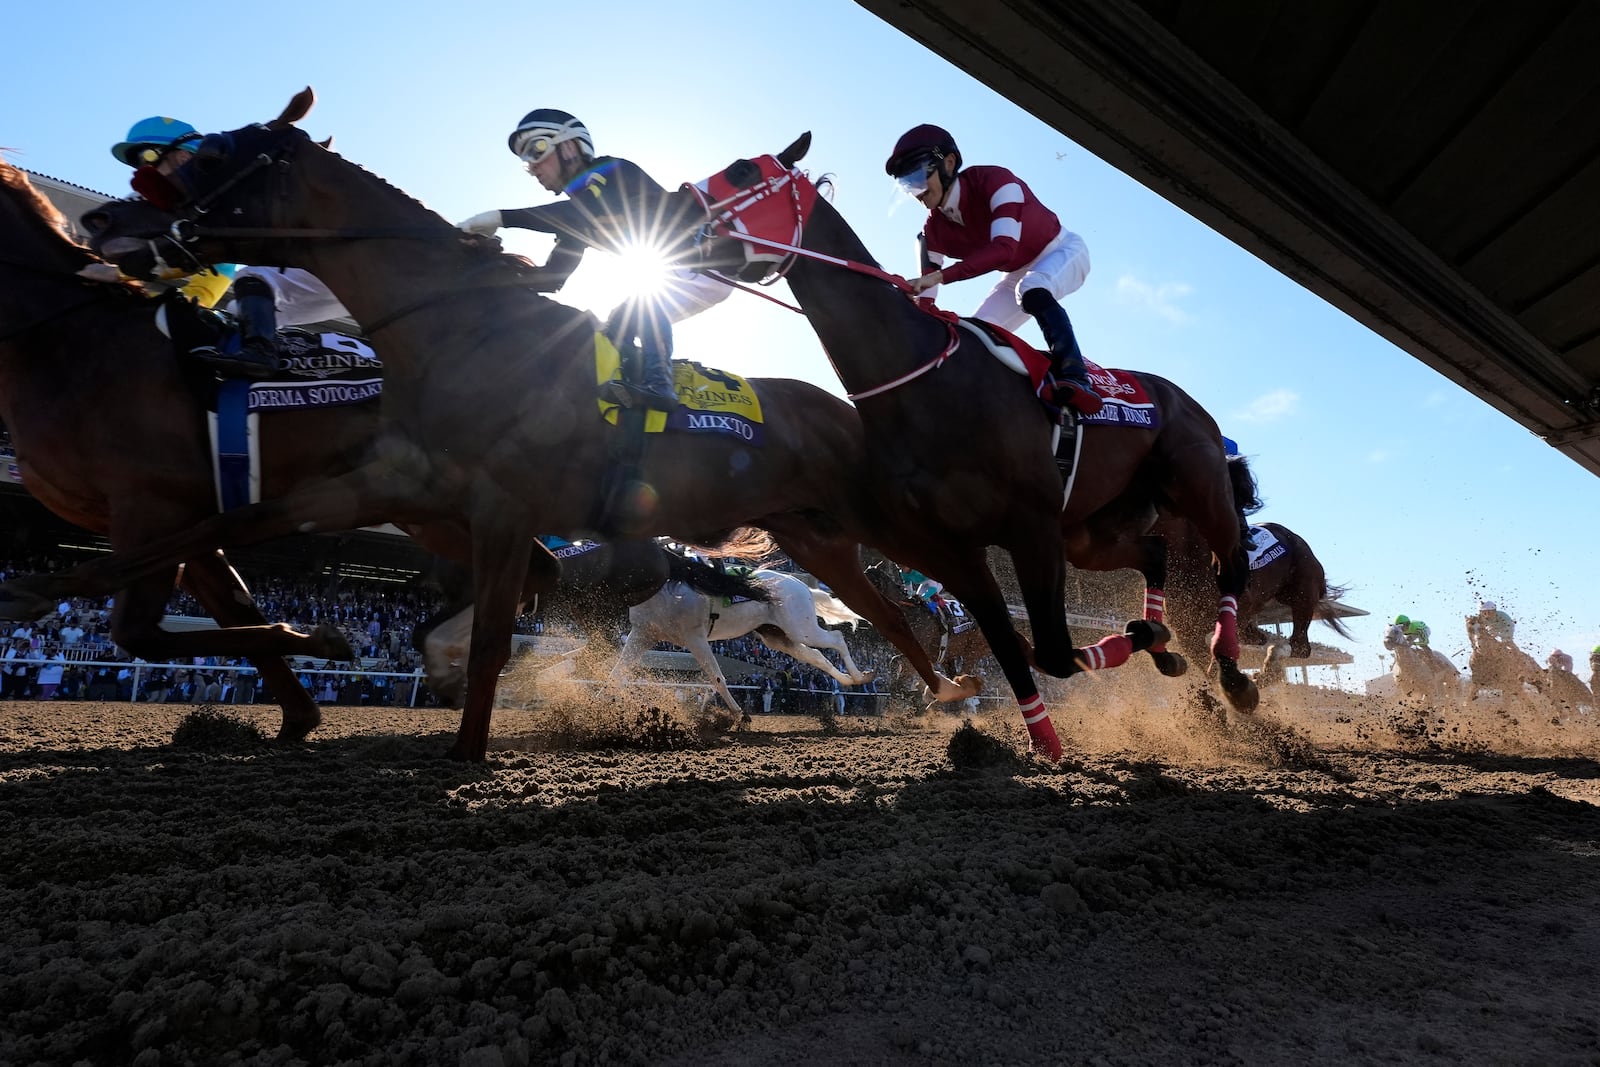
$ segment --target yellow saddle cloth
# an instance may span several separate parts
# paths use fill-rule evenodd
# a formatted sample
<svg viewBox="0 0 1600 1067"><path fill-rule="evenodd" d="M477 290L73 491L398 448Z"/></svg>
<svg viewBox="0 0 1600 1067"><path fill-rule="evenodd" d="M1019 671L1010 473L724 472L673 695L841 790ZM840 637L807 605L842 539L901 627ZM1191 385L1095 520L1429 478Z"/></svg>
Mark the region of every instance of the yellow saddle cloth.
<svg viewBox="0 0 1600 1067"><path fill-rule="evenodd" d="M757 446L763 442L763 421L760 400L750 382L741 376L705 367L693 361L673 360L674 382L680 406L672 412L648 411L645 418L645 431L727 434ZM621 377L621 356L614 343L601 332L595 333L595 361L598 386ZM601 416L615 426L621 409L615 403L596 398Z"/></svg>

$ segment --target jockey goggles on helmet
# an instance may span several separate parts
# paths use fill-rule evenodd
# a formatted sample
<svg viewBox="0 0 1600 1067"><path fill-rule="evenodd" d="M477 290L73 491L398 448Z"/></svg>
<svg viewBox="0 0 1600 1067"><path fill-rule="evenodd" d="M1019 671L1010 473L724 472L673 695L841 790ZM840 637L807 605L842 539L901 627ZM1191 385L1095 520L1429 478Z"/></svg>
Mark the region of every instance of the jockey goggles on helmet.
<svg viewBox="0 0 1600 1067"><path fill-rule="evenodd" d="M203 137L199 132L183 135L166 144L146 144L130 150L127 156L136 167L144 165L155 165L171 152L180 150L185 151L193 151Z"/></svg>

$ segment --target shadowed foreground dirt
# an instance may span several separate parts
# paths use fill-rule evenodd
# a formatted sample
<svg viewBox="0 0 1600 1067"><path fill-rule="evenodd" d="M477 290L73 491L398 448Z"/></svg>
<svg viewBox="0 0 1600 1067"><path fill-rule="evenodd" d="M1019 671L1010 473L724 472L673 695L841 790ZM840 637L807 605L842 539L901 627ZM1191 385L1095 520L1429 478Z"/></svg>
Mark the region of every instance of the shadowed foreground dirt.
<svg viewBox="0 0 1600 1067"><path fill-rule="evenodd" d="M1596 1063L1599 1059L1600 771L1588 742L1527 755L1415 748L1356 709L1284 742L1246 743L1121 713L1116 731L1062 719L1079 740L1061 767L1007 760L957 772L947 754L955 724L844 720L836 737L803 720L765 719L736 741L680 750L546 749L547 713L499 712L487 766L442 761L455 713L331 709L315 743L293 749L234 740L172 744L187 708L80 704L0 704L0 1063L182 1064L866 1063ZM1016 738L1008 719L987 727L995 737Z"/></svg>

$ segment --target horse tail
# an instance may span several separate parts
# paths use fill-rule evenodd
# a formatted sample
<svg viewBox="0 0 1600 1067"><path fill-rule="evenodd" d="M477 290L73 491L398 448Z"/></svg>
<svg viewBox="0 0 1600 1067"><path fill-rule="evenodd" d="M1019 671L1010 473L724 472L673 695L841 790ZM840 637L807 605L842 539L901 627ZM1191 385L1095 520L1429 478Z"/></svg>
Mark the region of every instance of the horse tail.
<svg viewBox="0 0 1600 1067"><path fill-rule="evenodd" d="M711 557L736 557L759 563L777 554L778 546L770 534L754 527L745 526L729 531L714 545L695 545L696 552Z"/></svg>
<svg viewBox="0 0 1600 1067"><path fill-rule="evenodd" d="M1333 602L1341 599L1349 592L1349 586L1341 585L1328 585L1324 577L1322 595L1317 606L1315 617L1330 627L1341 637L1347 640L1355 639L1341 618L1327 614Z"/></svg>
<svg viewBox="0 0 1600 1067"><path fill-rule="evenodd" d="M697 592L714 597L740 597L762 602L771 600L770 592L763 586L747 578L671 551L666 551L670 579L682 582Z"/></svg>
<svg viewBox="0 0 1600 1067"><path fill-rule="evenodd" d="M829 593L819 588L812 588L811 593L814 601L817 616L829 624L849 624L853 629L865 619Z"/></svg>
<svg viewBox="0 0 1600 1067"><path fill-rule="evenodd" d="M1256 479L1249 467L1247 459L1242 455L1227 456L1228 471L1236 509L1243 515L1249 515L1259 511L1265 505L1260 498Z"/></svg>

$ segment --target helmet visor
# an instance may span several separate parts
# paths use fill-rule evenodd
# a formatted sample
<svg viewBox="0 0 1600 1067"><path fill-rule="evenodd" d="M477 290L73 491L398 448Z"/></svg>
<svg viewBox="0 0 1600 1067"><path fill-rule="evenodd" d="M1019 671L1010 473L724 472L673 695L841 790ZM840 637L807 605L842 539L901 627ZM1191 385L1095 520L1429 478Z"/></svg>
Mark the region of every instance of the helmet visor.
<svg viewBox="0 0 1600 1067"><path fill-rule="evenodd" d="M906 172L896 175L895 182L903 192L915 199L920 199L927 191L930 176L933 172L936 164L932 158L922 158L908 165Z"/></svg>

